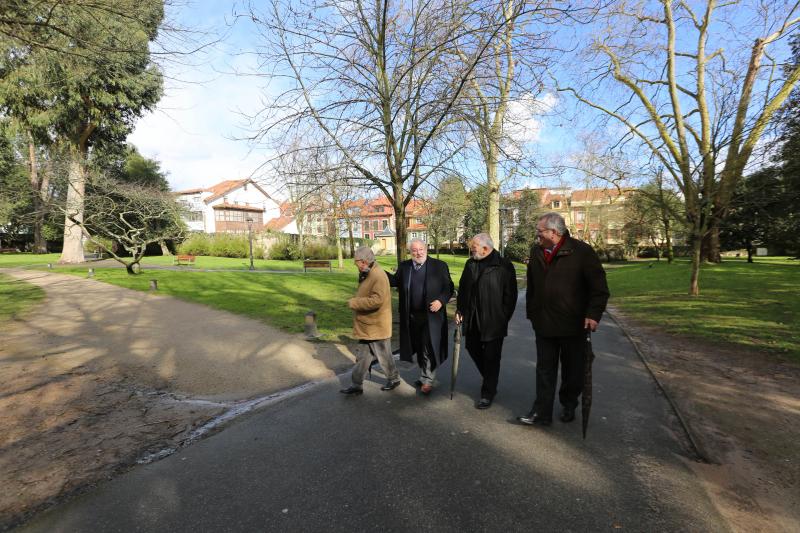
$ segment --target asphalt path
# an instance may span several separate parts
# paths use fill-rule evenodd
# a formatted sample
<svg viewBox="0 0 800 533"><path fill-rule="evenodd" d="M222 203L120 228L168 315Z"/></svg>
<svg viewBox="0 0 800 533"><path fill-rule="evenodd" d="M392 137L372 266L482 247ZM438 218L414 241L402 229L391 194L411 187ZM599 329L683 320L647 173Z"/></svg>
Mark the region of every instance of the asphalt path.
<svg viewBox="0 0 800 533"><path fill-rule="evenodd" d="M440 384L429 397L420 396L412 385L417 373L415 367L400 367L405 383L390 393L378 390L384 377L376 371L361 397L345 397L336 391L350 382L347 374L238 419L221 432L156 463L135 469L36 517L20 531L159 531L182 532L211 531L561 531L729 531L688 464L693 460L668 405L618 326L606 317L594 337L595 363L594 403L587 440L581 439L580 416L570 425L556 421L550 429L517 425L514 417L527 412L534 398L535 360L534 336L525 317L523 291L504 346L498 395L490 410L475 410L481 379L465 350L454 400L448 398L450 363L439 369Z"/></svg>

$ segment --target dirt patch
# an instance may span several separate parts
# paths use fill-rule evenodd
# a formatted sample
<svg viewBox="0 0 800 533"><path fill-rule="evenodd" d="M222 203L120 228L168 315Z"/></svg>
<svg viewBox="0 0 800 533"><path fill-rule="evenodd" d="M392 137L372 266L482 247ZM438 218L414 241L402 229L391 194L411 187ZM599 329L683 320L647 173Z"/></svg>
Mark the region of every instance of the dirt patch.
<svg viewBox="0 0 800 533"><path fill-rule="evenodd" d="M224 406L210 403L198 404L158 390L146 388L119 374L119 369L82 365L56 373L43 356L39 361L4 362L0 368L0 462L0 529L9 526L57 498L107 478L128 467L145 454L180 445L193 429L225 410Z"/></svg>
<svg viewBox="0 0 800 533"><path fill-rule="evenodd" d="M679 410L704 455L708 457L712 464L693 463L692 467L703 480L713 499L734 530L751 532L798 531L800 522L800 383L800 365L780 360L776 356L701 340L672 336L634 320L613 308L613 315L629 334L650 365L657 378Z"/></svg>
<svg viewBox="0 0 800 533"><path fill-rule="evenodd" d="M0 530L13 526L33 512L129 467L142 457L181 445L198 426L238 405L239 401L275 393L312 381L328 378L353 364L346 346L311 343L253 320L176 299L119 288L91 280L34 271L4 270L15 278L45 288L46 300L24 317L3 325L0 353L0 487Z"/></svg>

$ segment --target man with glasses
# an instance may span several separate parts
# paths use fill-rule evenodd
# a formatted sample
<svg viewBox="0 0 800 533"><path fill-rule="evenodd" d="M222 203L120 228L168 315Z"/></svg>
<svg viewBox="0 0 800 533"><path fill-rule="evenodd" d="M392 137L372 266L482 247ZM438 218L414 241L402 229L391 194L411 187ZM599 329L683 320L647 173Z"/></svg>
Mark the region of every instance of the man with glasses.
<svg viewBox="0 0 800 533"><path fill-rule="evenodd" d="M528 425L546 426L551 425L559 364L561 364L561 385L559 391L559 400L562 406L560 421L567 423L573 421L579 397L583 388L583 373L585 353L586 330L595 331L606 307L609 295L605 272L595 251L587 244L570 236L563 218L557 213L551 212L540 217L536 225L538 243L532 247L527 268L527 289L526 302L527 318L531 321L536 337L537 360L536 377L536 398L530 412L525 416L518 417L519 422Z"/></svg>

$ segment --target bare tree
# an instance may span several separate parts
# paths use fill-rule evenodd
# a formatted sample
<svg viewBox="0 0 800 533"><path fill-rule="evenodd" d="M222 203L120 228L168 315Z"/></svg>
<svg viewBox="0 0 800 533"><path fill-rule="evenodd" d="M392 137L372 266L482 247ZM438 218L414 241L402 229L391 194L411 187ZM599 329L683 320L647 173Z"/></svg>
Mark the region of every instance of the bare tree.
<svg viewBox="0 0 800 533"><path fill-rule="evenodd" d="M101 176L90 178L84 198L85 209L81 217L76 217L67 205L55 204L53 208L63 210L68 219L80 230L85 238L96 245L125 266L128 274L135 274L138 266L149 244L169 240L182 238L187 231L182 219L182 208L170 193L151 187L119 182ZM129 256L119 252L113 243L117 243Z"/></svg>
<svg viewBox="0 0 800 533"><path fill-rule="evenodd" d="M488 187L487 232L499 243L499 225L500 193L502 182L512 178L528 153L525 146L531 134L529 122L537 115L542 114L548 107L540 97L544 86L542 80L548 65L552 62L551 25L565 21L568 16L581 12L570 5L561 7L547 1L501 0L488 9L483 5L475 5L476 17L482 25L503 27L490 44L483 60L475 69L464 91L461 112L474 138L485 169L485 181ZM459 47L460 60L467 62L469 55ZM483 45L478 32L473 45Z"/></svg>
<svg viewBox="0 0 800 533"><path fill-rule="evenodd" d="M622 125L628 133L622 141L633 139L643 144L676 184L685 202L685 214L692 238L692 264L689 294L698 295L702 239L715 235L718 224L728 210L732 193L770 120L800 79L800 66L790 69L783 77L775 58L767 49L798 28L798 2L731 2L719 4L714 0L707 0L700 6L683 1L659 0L633 5L626 2L616 3L603 19L605 24L580 62L592 70L582 72L582 82L560 87L584 104Z"/></svg>
<svg viewBox="0 0 800 533"><path fill-rule="evenodd" d="M448 134L454 127L454 106L471 75L506 22L481 19L463 3L438 0L423 2L380 0L368 3L346 0L271 0L268 11L260 12L251 6L246 16L258 24L263 44L261 62L283 92L269 101L263 112L253 118L253 142L273 142L310 123L324 132L326 145L336 148L364 185L379 189L392 204L395 213L398 259L406 254L406 206L422 184L444 171L461 146ZM459 47L470 50L463 61L453 61ZM491 10L491 0L481 3ZM470 40L479 41L478 45L466 45Z"/></svg>

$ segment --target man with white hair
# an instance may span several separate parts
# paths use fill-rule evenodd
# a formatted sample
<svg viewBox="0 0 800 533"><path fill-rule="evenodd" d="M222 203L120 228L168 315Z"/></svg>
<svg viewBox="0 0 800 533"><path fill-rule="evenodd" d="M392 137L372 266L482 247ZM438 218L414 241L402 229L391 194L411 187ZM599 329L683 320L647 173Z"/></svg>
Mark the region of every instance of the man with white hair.
<svg viewBox="0 0 800 533"><path fill-rule="evenodd" d="M509 260L503 257L494 249L491 237L484 232L475 236L470 243L471 257L467 261L459 283L457 301L456 324L463 324L463 334L466 339L466 346L483 379L479 401L476 406L479 409L486 409L490 407L497 392L502 346L508 330L508 324L514 312L518 295L515 268Z"/></svg>
<svg viewBox="0 0 800 533"><path fill-rule="evenodd" d="M423 240L416 238L411 240L408 246L411 259L400 262L396 274L387 273L391 287L398 287L400 323L400 359L411 362L415 353L420 371L419 379L415 383L423 395L428 395L434 386L436 369L447 359L447 322L446 305L455 290L447 263L427 256L427 245Z"/></svg>
<svg viewBox="0 0 800 533"><path fill-rule="evenodd" d="M595 251L587 244L570 236L563 217L552 211L540 217L536 227L538 241L530 251L527 273L526 310L535 332L537 357L536 376L536 397L529 414L517 418L520 423L528 425L547 426L551 424L560 362L561 368L561 385L559 389L559 400L562 407L560 420L566 423L573 422L583 386L587 331L595 331L606 307L609 295L605 272Z"/></svg>
<svg viewBox="0 0 800 533"><path fill-rule="evenodd" d="M362 395L364 377L373 359L377 358L387 379L387 383L380 390L391 391L401 383L391 350L392 321L391 294L388 278L375 260L374 254L369 247L360 247L355 251L354 261L359 271L359 284L355 297L348 299L348 305L353 311L353 336L359 340L359 346L356 352L356 363L351 375L352 385L339 391L345 395L354 396Z"/></svg>

